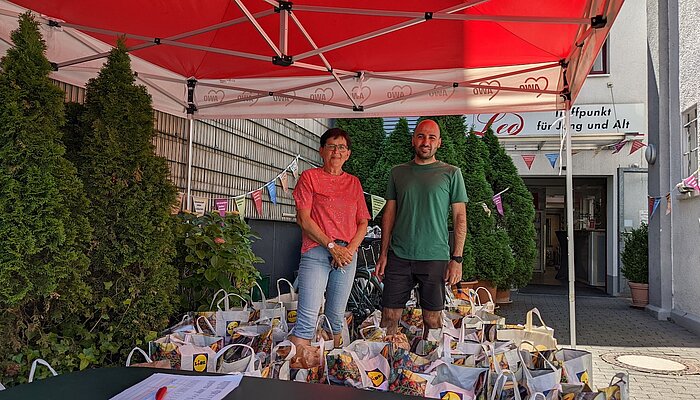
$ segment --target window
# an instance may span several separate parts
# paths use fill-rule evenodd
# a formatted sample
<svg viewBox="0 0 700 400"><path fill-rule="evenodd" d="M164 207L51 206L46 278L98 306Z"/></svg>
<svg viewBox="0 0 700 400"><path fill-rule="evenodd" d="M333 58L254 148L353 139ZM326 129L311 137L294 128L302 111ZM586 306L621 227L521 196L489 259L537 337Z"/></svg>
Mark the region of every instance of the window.
<svg viewBox="0 0 700 400"><path fill-rule="evenodd" d="M695 105L684 112L682 116L682 123L683 135L681 140L683 140L683 153L685 164L685 176L689 176L698 170L700 157L698 134L697 105Z"/></svg>
<svg viewBox="0 0 700 400"><path fill-rule="evenodd" d="M589 74L590 75L596 75L609 74L608 61L608 41L606 40L603 45L599 53L596 58Z"/></svg>

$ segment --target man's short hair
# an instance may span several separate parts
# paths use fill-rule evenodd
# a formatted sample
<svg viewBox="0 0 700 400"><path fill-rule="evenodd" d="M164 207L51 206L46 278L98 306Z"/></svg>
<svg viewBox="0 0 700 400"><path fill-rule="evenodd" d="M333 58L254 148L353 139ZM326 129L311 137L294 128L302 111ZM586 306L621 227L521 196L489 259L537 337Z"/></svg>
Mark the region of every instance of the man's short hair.
<svg viewBox="0 0 700 400"><path fill-rule="evenodd" d="M351 147L351 141L349 136L347 132L340 128L336 128L329 129L321 136L320 141L321 147L324 147L327 141L327 140L340 137L344 138L346 141L348 149Z"/></svg>

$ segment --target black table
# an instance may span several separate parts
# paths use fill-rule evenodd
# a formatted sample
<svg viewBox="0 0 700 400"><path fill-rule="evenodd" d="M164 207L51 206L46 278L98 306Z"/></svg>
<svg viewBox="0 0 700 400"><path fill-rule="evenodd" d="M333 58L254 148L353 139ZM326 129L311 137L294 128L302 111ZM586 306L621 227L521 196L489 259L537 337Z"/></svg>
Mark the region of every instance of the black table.
<svg viewBox="0 0 700 400"><path fill-rule="evenodd" d="M32 399L41 400L45 399L86 400L108 399L155 373L168 373L188 375L197 375L197 373L185 371L176 371L134 367L122 367L120 368L108 368L92 369L60 375L17 386L0 392L0 400L11 399ZM317 399L332 400L361 399L366 400L403 400L415 398L391 393L370 391L346 387L283 381L271 379L244 377L239 387L224 398L231 400L236 399L259 400L269 399L290 400L313 400Z"/></svg>

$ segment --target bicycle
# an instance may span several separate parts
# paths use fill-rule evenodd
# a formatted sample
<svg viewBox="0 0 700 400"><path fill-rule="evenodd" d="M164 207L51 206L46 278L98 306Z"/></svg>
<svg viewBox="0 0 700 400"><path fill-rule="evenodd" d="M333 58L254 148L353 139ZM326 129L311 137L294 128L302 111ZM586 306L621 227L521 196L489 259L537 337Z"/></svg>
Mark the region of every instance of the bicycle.
<svg viewBox="0 0 700 400"><path fill-rule="evenodd" d="M373 273L379 253L380 240L376 240L360 248L358 252L358 261L354 279L346 310L353 313L354 329L358 326L371 314L376 310L381 309L381 302L383 285Z"/></svg>

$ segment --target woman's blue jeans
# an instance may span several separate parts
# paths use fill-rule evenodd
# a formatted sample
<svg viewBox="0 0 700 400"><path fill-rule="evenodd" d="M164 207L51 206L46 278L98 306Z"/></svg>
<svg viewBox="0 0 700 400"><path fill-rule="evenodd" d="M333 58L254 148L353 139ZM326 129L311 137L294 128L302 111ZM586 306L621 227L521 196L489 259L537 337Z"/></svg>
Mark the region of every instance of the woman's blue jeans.
<svg viewBox="0 0 700 400"><path fill-rule="evenodd" d="M322 246L316 246L301 255L298 277L298 297L297 320L292 332L294 336L304 339L311 340L315 337L316 327L320 308L325 298L324 313L328 319L334 334L340 334L342 330L345 310L353 283L357 261L357 252L353 257L352 263L342 268L333 268L332 263L333 258L328 250Z"/></svg>

